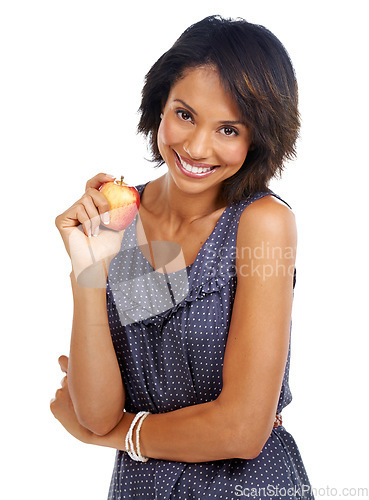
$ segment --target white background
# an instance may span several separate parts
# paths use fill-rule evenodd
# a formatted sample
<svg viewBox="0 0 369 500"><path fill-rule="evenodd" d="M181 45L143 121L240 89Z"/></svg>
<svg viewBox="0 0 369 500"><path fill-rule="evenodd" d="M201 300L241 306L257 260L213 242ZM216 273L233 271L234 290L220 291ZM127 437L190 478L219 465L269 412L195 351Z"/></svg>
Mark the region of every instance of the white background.
<svg viewBox="0 0 369 500"><path fill-rule="evenodd" d="M187 26L211 14L243 18L268 27L284 43L294 63L300 87L300 107L303 123L297 161L289 164L283 178L270 186L292 206L298 223L297 281L293 309L291 387L295 399L284 412L284 426L295 437L313 486L320 489L319 499L341 488L368 487L368 333L367 191L368 169L368 78L364 68L367 64L368 35L366 7L364 1L231 1L140 2L63 0L5 1L0 4L0 140L2 227L1 259L2 305L1 320L1 448L2 460L0 495L1 499L74 500L105 500L113 466L114 450L83 445L69 436L49 412L49 402L62 378L56 359L62 353L68 353L72 308L69 280L70 265L53 219L81 196L86 180L101 171L117 176L124 174L128 183L139 184L163 174L165 167L157 171L144 158L149 156L143 139L135 135L143 76L159 56L168 49Z"/></svg>

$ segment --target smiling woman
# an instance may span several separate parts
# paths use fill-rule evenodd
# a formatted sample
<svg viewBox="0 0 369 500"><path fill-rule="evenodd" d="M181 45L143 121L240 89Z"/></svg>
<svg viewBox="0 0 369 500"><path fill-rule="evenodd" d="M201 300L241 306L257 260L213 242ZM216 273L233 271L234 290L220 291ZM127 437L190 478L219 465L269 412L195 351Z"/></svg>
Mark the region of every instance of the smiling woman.
<svg viewBox="0 0 369 500"><path fill-rule="evenodd" d="M169 173L168 180L172 181L178 189L185 189L194 195L202 191L211 189L213 197L218 192L222 182L237 173L244 164L251 141L251 132L245 123L241 121L240 113L237 105L231 95L225 92L216 68L205 66L204 67L188 69L180 80L172 87L162 113L161 120L157 135L157 144L161 157L168 167ZM198 179L202 182L195 183L191 179Z"/></svg>
<svg viewBox="0 0 369 500"><path fill-rule="evenodd" d="M85 288L71 275L74 309L70 356L59 359L66 376L51 405L54 415L72 435L84 442L118 449L108 499L233 499L241 491L257 490L260 498L267 498L271 490L290 492L282 498L314 498L296 442L283 425L281 412L292 400L289 383L291 316L295 279L295 263L297 239L295 219L290 206L268 188L268 181L283 170L283 161L293 155L298 130L297 87L291 62L281 43L267 29L239 20L228 20L215 16L191 26L148 72L143 90L139 130L150 138L154 161L167 164L168 172L152 182L137 186L141 201L139 215L123 233L119 251L106 247L107 239L97 235L94 248L100 245L111 259L105 289ZM108 208L99 187L109 178L100 173L87 182L85 195L56 219L63 240L86 216L97 221Z"/></svg>
<svg viewBox="0 0 369 500"><path fill-rule="evenodd" d="M244 199L249 193L264 190L272 177L283 172L285 160L295 158L295 145L300 125L298 106L298 92L294 70L289 57L282 43L265 27L249 23L239 19L230 22L217 16L211 16L188 28L168 51L161 56L148 72L145 85L142 92L141 115L138 130L149 137L154 160L160 165L163 161L158 147L157 136L160 123L160 114L174 84L181 80L189 69L207 67L216 69L223 89L237 107L237 114L242 123L247 124L252 134L252 144L242 169L223 185L224 196L227 202Z"/></svg>

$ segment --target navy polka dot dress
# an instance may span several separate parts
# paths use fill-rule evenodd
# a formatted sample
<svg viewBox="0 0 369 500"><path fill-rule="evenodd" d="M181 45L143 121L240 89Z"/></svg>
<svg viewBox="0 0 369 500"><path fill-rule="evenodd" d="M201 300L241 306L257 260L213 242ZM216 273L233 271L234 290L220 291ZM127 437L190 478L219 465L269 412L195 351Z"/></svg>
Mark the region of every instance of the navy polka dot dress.
<svg viewBox="0 0 369 500"><path fill-rule="evenodd" d="M120 251L110 264L107 288L107 303L109 324L126 391L126 411L136 413L142 410L158 413L166 412L216 399L221 392L223 360L237 283L235 268L235 252L238 223L243 210L252 202L268 194L277 195L269 191L255 194L244 201L231 204L224 210L213 231L205 242L192 265L170 273L156 272L137 246L135 221L126 229ZM243 497L285 499L313 498L305 469L296 442L282 425L273 430L258 458L224 460L196 463L188 463L150 459L145 463L133 461L126 452L118 450L109 492L109 500L128 499L157 500L188 500L192 499L229 500ZM277 410L279 414L290 402L292 398L288 383L290 352L289 352ZM141 196L146 185L136 186Z"/></svg>

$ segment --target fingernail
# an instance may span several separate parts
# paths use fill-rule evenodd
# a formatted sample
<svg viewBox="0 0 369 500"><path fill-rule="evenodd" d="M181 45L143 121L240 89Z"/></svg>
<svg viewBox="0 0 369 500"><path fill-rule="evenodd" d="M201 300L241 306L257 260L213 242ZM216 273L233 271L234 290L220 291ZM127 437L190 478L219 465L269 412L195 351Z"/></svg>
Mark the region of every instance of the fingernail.
<svg viewBox="0 0 369 500"><path fill-rule="evenodd" d="M89 227L88 230L88 237L91 238L91 227Z"/></svg>
<svg viewBox="0 0 369 500"><path fill-rule="evenodd" d="M99 233L99 226L98 226L94 229L93 234L94 235L92 236L97 237Z"/></svg>
<svg viewBox="0 0 369 500"><path fill-rule="evenodd" d="M115 179L115 176L109 174L105 174L105 176Z"/></svg>
<svg viewBox="0 0 369 500"><path fill-rule="evenodd" d="M101 214L101 218L103 223L108 225L110 221L110 217L109 212L104 212L106 213Z"/></svg>

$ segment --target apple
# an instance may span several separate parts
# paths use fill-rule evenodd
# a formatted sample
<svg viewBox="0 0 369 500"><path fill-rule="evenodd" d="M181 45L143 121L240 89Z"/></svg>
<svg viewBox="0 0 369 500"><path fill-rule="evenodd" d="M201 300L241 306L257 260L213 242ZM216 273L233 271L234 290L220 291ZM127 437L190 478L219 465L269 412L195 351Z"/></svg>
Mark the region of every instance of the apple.
<svg viewBox="0 0 369 500"><path fill-rule="evenodd" d="M128 227L134 219L138 211L140 203L140 196L137 190L134 186L130 186L123 182L123 175L120 181L110 181L105 183L100 187L100 191L107 199L110 205L110 220L109 224L100 223L110 229L118 231L122 230Z"/></svg>

